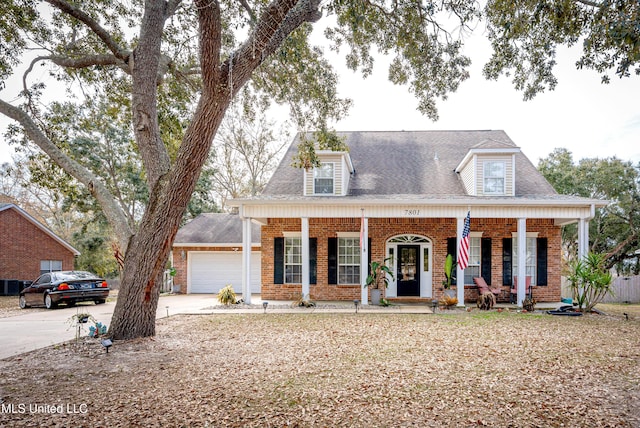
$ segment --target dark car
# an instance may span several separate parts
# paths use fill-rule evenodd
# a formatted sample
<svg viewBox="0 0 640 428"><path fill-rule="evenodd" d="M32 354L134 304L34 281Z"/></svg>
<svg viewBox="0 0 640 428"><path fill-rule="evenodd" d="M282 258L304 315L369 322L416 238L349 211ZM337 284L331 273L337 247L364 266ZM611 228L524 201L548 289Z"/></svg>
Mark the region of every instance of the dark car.
<svg viewBox="0 0 640 428"><path fill-rule="evenodd" d="M109 288L107 282L103 279L89 272L83 271L61 271L43 274L30 285L22 290L19 297L19 304L22 309L31 306L44 306L49 309L55 308L58 304L63 303L73 307L77 302L88 301L93 301L97 304L101 304L105 302L109 294Z"/></svg>

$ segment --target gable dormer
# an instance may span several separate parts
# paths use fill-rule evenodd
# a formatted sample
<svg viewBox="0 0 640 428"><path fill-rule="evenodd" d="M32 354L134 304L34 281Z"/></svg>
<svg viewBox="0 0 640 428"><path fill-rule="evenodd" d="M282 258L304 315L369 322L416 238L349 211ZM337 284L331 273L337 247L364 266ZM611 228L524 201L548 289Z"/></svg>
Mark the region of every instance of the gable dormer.
<svg viewBox="0 0 640 428"><path fill-rule="evenodd" d="M467 194L474 196L515 196L515 179L516 173L515 162L516 154L520 152L520 148L508 143L493 141L486 141L472 147L454 171L459 174Z"/></svg>
<svg viewBox="0 0 640 428"><path fill-rule="evenodd" d="M355 171L348 152L338 152L325 150L316 152L320 162L319 166L304 171L304 196L343 196L347 195L349 186L349 180L351 176Z"/></svg>

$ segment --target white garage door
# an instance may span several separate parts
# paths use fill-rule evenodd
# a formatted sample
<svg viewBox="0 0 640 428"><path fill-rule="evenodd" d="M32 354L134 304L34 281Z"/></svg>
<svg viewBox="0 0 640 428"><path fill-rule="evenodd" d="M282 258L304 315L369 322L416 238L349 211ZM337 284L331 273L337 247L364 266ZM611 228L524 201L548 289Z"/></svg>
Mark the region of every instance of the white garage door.
<svg viewBox="0 0 640 428"><path fill-rule="evenodd" d="M190 268L190 282L189 293L217 293L224 287L229 284L233 285L233 288L236 293L242 293L242 252L189 252ZM260 252L252 252L251 257L251 293L260 293L261 289L261 273Z"/></svg>

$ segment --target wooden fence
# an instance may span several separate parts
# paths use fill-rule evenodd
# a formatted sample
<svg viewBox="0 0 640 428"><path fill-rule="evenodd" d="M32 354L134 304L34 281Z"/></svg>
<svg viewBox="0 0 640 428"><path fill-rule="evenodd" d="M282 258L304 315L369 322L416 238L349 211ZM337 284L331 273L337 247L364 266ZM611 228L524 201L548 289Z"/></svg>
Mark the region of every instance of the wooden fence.
<svg viewBox="0 0 640 428"><path fill-rule="evenodd" d="M612 287L613 291L613 295L608 295L603 299L602 303L640 303L640 276L622 276L618 277L615 277Z"/></svg>

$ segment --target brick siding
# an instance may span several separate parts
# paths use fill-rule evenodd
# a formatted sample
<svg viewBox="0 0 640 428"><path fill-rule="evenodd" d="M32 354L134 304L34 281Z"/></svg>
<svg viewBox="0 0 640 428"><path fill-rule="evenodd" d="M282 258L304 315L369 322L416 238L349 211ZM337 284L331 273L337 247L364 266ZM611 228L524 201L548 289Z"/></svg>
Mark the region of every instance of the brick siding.
<svg viewBox="0 0 640 428"><path fill-rule="evenodd" d="M49 235L37 227L14 209L6 209L0 212L0 279L27 280L35 280L40 274L40 260L55 260L62 261L62 270L74 270L75 255L71 251Z"/></svg>
<svg viewBox="0 0 640 428"><path fill-rule="evenodd" d="M447 238L456 237L456 219L450 218L437 219L401 218L378 219L371 217L368 221L369 236L372 240L370 251L372 260L384 259L386 242L391 237L404 234L413 234L428 237L432 242L433 261L432 276L433 296L438 299L443 293L441 282L444 277L444 262L447 252ZM359 232L360 218L318 219L311 218L309 222L310 238L317 238L317 284L310 285L310 298L317 300L351 300L360 298L360 285L328 285L328 238L336 237L338 232ZM292 284L274 284L274 238L284 236L284 232L301 232L301 219L269 219L268 224L262 227L262 299L291 300L300 296L302 285ZM537 232L539 238L547 238L548 285L534 287L534 297L539 301L559 301L561 296L561 229L550 219L528 219L527 224L527 232ZM512 232L517 232L517 219L475 219L471 218L471 231L483 231L482 238L491 238L492 248L492 267L491 284L502 285L502 238L512 238ZM477 287L468 283L465 287L465 301L472 302L477 298ZM505 299L509 294L510 286L503 286Z"/></svg>

